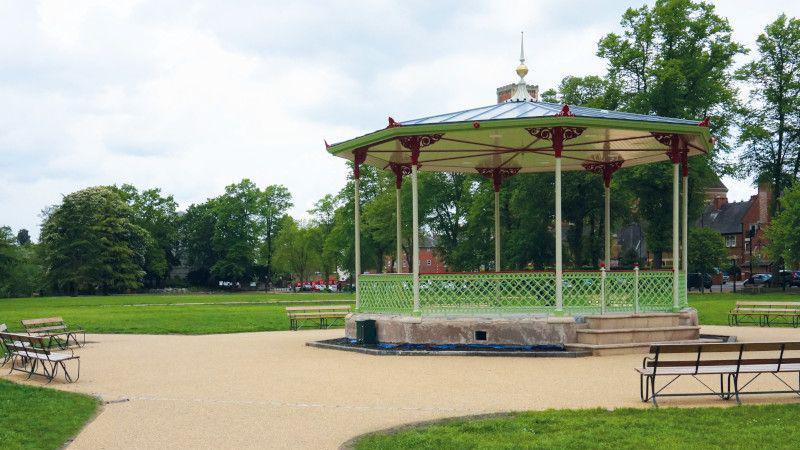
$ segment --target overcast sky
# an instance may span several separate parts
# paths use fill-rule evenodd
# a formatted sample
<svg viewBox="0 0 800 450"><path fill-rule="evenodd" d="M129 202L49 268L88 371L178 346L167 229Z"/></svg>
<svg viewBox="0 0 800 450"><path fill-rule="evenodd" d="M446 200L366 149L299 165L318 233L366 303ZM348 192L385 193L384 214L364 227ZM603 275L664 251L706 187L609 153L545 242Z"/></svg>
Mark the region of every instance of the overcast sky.
<svg viewBox="0 0 800 450"><path fill-rule="evenodd" d="M294 196L293 216L300 217L324 194L337 192L345 183L346 171L343 160L327 155L322 141L336 142L385 126L387 115L399 120L495 103L495 87L515 81L520 31L525 31L530 82L545 90L567 75L602 74L605 63L594 55L599 38L618 27L619 17L628 6L639 6L643 2L555 1L378 1L359 3L352 1L133 1L0 1L0 225L28 229L38 237L41 208L58 203L63 195L91 185L131 183L140 188L158 187L174 196L182 208L220 194L226 185L248 177L260 185L285 184ZM718 1L718 12L731 20L737 40L751 47L757 34L781 12L800 17L800 1ZM746 199L752 191L750 183L726 179L732 200Z"/></svg>

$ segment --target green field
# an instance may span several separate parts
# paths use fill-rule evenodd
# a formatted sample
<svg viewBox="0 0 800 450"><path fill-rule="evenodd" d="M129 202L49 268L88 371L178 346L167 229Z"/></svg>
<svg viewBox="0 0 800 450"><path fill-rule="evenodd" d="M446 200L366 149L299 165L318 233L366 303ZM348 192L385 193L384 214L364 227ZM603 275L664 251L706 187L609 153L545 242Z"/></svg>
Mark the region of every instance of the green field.
<svg viewBox="0 0 800 450"><path fill-rule="evenodd" d="M356 449L550 449L594 448L607 449L638 449L643 448L674 449L789 448L797 448L800 430L796 425L800 412L800 404L748 406L729 408L695 408L625 409L555 410L519 413L504 416L474 420L458 419L437 424L405 429L396 433L367 435L356 443Z"/></svg>
<svg viewBox="0 0 800 450"><path fill-rule="evenodd" d="M11 330L20 330L20 320L41 317L61 316L70 324L78 325L93 333L185 334L200 334L289 330L284 307L301 304L338 303L352 303L353 294L300 293L296 294L268 294L257 292L253 293L219 294L180 294L59 297L49 297L0 300L0 323L6 323Z"/></svg>
<svg viewBox="0 0 800 450"><path fill-rule="evenodd" d="M777 292L773 292L762 294L734 293L719 293L707 294L691 293L689 296L689 306L697 308L701 325L727 325L728 312L733 308L736 301L787 301L800 302L800 292L796 289L787 293Z"/></svg>
<svg viewBox="0 0 800 450"><path fill-rule="evenodd" d="M28 318L61 316L69 323L79 325L94 333L189 334L202 334L286 330L288 326L284 308L289 305L328 303L353 303L353 294L298 293L294 294L270 294L256 293L133 295L0 299L0 323L7 323L11 330L20 330L20 320ZM688 303L699 311L701 325L727 325L727 314L737 300L777 300L800 301L800 295L776 293L758 295L744 294L699 294L691 293Z"/></svg>
<svg viewBox="0 0 800 450"><path fill-rule="evenodd" d="M67 440L73 437L94 414L98 407L98 402L95 398L84 395L15 384L4 380L0 380L0 445L4 450L21 449L49 449L62 447Z"/></svg>

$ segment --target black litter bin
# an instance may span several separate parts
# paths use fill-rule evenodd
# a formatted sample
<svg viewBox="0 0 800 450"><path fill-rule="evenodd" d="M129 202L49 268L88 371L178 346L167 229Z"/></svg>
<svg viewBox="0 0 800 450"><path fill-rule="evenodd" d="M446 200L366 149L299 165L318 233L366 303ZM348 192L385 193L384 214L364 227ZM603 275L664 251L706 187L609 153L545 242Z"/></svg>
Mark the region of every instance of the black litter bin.
<svg viewBox="0 0 800 450"><path fill-rule="evenodd" d="M377 339L376 320L361 320L356 322L356 337L359 344L366 345L377 345Z"/></svg>

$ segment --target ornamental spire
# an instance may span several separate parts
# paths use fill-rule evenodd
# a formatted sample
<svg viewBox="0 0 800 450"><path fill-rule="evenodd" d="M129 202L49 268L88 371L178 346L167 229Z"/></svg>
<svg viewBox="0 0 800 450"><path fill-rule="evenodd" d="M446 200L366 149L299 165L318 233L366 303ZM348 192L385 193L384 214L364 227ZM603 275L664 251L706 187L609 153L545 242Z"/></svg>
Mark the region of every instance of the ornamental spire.
<svg viewBox="0 0 800 450"><path fill-rule="evenodd" d="M520 78L514 93L507 101L508 102L535 101L528 91L527 85L524 79L528 72L528 68L525 64L524 45L524 32L521 32L520 55L520 63L516 70L516 72Z"/></svg>

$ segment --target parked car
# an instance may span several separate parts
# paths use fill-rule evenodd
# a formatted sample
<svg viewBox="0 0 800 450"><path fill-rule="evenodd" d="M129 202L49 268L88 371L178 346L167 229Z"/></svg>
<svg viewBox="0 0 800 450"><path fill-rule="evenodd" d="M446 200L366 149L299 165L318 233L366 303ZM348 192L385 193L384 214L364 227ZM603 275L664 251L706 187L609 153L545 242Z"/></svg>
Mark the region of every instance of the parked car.
<svg viewBox="0 0 800 450"><path fill-rule="evenodd" d="M712 285L712 277L708 274L702 274L702 278L700 273L689 273L687 277L687 284L689 289L695 288L699 290L701 289L701 278L702 280L702 287L706 289L710 289Z"/></svg>
<svg viewBox="0 0 800 450"><path fill-rule="evenodd" d="M796 286L800 287L800 271L784 270L780 270L775 277L771 280L771 285L781 287L785 286L788 287Z"/></svg>
<svg viewBox="0 0 800 450"><path fill-rule="evenodd" d="M756 286L761 285L768 287L772 285L772 274L755 274L750 277L743 283L745 286L752 285Z"/></svg>

